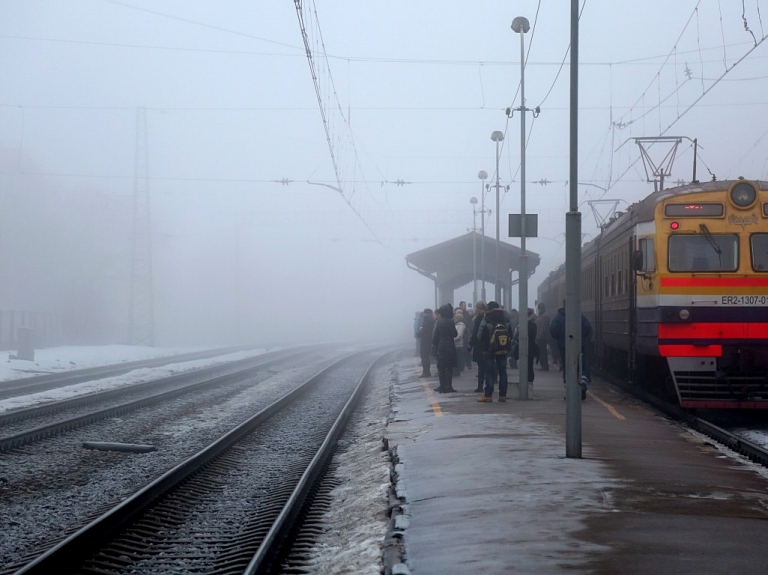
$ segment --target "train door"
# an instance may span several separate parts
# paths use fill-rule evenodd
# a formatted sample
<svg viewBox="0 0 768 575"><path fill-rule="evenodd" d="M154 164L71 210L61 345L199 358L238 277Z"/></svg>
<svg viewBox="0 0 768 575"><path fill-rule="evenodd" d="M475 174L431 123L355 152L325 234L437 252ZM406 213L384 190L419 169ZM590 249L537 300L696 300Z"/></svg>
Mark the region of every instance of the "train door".
<svg viewBox="0 0 768 575"><path fill-rule="evenodd" d="M637 275L635 272L637 268L637 263L635 254L636 236L630 236L628 243L628 252L629 272L626 279L629 283L629 326L628 333L629 337L627 361L629 362L627 366L630 382L636 382L637 359L636 354L637 318Z"/></svg>
<svg viewBox="0 0 768 575"><path fill-rule="evenodd" d="M593 302L594 310L594 320L593 329L595 360L601 363L603 356L603 290L601 278L604 265L601 250L601 235L596 240L596 247L593 274L594 288Z"/></svg>

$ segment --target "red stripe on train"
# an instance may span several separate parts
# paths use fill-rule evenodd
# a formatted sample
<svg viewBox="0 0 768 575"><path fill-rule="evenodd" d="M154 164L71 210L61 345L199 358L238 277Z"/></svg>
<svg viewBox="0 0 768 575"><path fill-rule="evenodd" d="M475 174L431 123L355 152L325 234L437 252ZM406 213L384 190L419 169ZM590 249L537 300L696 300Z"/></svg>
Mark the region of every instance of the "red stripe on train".
<svg viewBox="0 0 768 575"><path fill-rule="evenodd" d="M715 278L701 277L660 277L660 283L661 287L768 287L768 277Z"/></svg>
<svg viewBox="0 0 768 575"><path fill-rule="evenodd" d="M658 339L679 339L683 338L696 339L768 339L768 323L727 322L729 323L661 323L658 327Z"/></svg>
<svg viewBox="0 0 768 575"><path fill-rule="evenodd" d="M675 344L671 345L663 344L659 344L659 350L661 357L722 357L722 345L691 345Z"/></svg>
<svg viewBox="0 0 768 575"><path fill-rule="evenodd" d="M736 408L743 409L768 409L768 400L762 400L758 401L750 400L681 400L681 407L685 408L704 409L732 409Z"/></svg>

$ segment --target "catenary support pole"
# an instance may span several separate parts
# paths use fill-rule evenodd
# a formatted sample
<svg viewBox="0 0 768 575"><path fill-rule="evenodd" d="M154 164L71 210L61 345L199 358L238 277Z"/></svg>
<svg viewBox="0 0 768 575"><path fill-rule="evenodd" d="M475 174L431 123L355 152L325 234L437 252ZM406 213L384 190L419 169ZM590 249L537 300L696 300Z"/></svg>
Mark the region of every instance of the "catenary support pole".
<svg viewBox="0 0 768 575"><path fill-rule="evenodd" d="M529 368L528 357L530 352L528 322L528 258L526 248L526 161L525 155L526 135L525 79L524 75L525 70L524 35L529 29L529 24L527 19L521 17L514 20L512 27L514 31L520 33L521 85L521 103L520 107L521 127L520 139L521 143L521 248L519 259L519 312L518 316L519 334L519 359L518 363L519 385L519 400L528 400L528 390Z"/></svg>
<svg viewBox="0 0 768 575"><path fill-rule="evenodd" d="M578 0L571 0L571 45L570 82L570 170L569 178L570 190L570 200L569 211L566 215L566 354L564 370L566 377L566 458L582 458L581 392L578 369L581 344L580 274L581 268L581 215L578 211L578 39L579 22Z"/></svg>

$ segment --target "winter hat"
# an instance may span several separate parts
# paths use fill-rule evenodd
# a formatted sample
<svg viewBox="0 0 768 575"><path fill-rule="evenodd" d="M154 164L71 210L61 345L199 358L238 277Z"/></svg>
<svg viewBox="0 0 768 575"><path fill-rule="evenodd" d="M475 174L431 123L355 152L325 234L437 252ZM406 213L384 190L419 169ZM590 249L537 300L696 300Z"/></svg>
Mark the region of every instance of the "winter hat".
<svg viewBox="0 0 768 575"><path fill-rule="evenodd" d="M449 304L444 304L444 305L440 307L438 311L442 317L447 318L452 317L453 313L453 309L451 305Z"/></svg>

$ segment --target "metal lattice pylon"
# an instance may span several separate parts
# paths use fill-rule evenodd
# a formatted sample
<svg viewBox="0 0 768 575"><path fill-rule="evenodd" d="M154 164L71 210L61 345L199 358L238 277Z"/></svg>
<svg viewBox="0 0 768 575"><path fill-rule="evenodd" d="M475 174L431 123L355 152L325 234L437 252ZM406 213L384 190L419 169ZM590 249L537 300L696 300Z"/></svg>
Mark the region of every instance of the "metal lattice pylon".
<svg viewBox="0 0 768 575"><path fill-rule="evenodd" d="M150 206L148 156L147 117L145 108L139 107L137 113L133 209L131 267L130 327L129 342L134 345L154 345L154 316Z"/></svg>

